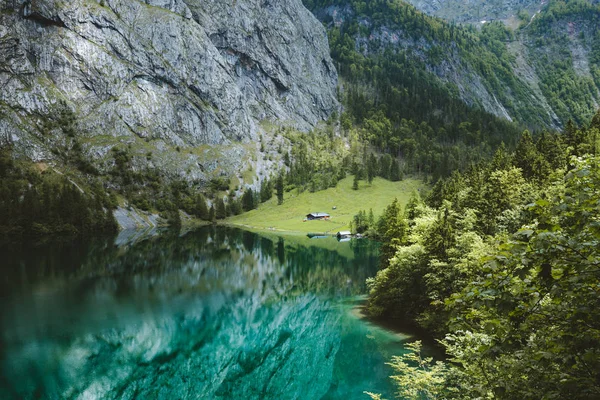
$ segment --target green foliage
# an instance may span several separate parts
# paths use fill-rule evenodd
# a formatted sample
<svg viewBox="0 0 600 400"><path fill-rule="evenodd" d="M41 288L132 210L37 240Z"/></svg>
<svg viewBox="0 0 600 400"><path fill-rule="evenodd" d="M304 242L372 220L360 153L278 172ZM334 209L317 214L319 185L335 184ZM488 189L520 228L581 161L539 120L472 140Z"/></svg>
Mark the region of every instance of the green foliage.
<svg viewBox="0 0 600 400"><path fill-rule="evenodd" d="M271 180L266 180L261 184L260 193L260 202L263 203L271 199L273 195L273 188Z"/></svg>
<svg viewBox="0 0 600 400"><path fill-rule="evenodd" d="M355 233L366 234L372 234L371 230L375 228L375 220L374 215L372 207L368 213L363 210L359 211L353 218L352 225L352 229Z"/></svg>
<svg viewBox="0 0 600 400"><path fill-rule="evenodd" d="M280 173L277 178L275 186L278 203L278 205L279 205L283 204L284 198L284 180L283 175L284 174Z"/></svg>
<svg viewBox="0 0 600 400"><path fill-rule="evenodd" d="M457 173L435 185L428 199L429 206L422 204L416 196L407 206L408 230L385 238L383 245L395 249L388 266L367 282L370 290L368 310L371 314L408 318L439 338L452 362L446 370L436 372L436 382L441 384L422 396L463 399L482 398L522 399L537 398L557 398L592 399L600 396L600 298L597 293L600 282L600 158L597 152L597 118L584 130L571 126L564 137L542 133L536 139L525 131L513 156L501 148L489 163L477 165L463 174ZM406 382L422 382L423 369L408 369L400 363ZM546 175L542 180L538 165L544 165Z"/></svg>
<svg viewBox="0 0 600 400"><path fill-rule="evenodd" d="M406 233L408 228L400 205L397 199L396 198L383 212L377 221L376 232L376 237L383 242L380 249L382 262L383 265L387 265L387 261L394 255L397 246L404 243Z"/></svg>
<svg viewBox="0 0 600 400"><path fill-rule="evenodd" d="M343 161L348 154L345 138L337 136L332 137L316 130L308 134L288 130L283 133L289 139L291 146L291 154L290 161L285 165L289 165L289 171L286 177L286 181L290 188L296 188L303 191L308 189L312 192L323 190L336 185L341 176L346 174L342 172L344 168Z"/></svg>
<svg viewBox="0 0 600 400"><path fill-rule="evenodd" d="M227 216L226 208L223 200L220 196L216 198L215 203L215 218L219 220L221 219L225 219Z"/></svg>
<svg viewBox="0 0 600 400"><path fill-rule="evenodd" d="M516 35L500 22L483 24L480 31L467 27L461 27L423 14L401 0L372 1L304 0L305 5L319 16L328 15L323 10L330 6L348 6L350 12L340 11L335 23L328 17L322 17L328 31L332 54L344 83L343 101L347 109L340 121L346 133L354 125L360 127L360 136L376 150L399 158L402 170L407 173L424 173L432 176L434 181L458 169L463 170L491 156L493 150L503 143L509 148L514 147L519 132L516 125L483 112L480 106L467 106L460 97L458 88L439 79L431 71L437 68L447 68L444 62L456 63L480 77L483 85L516 120L534 129L565 124L571 117L579 126L590 119L599 101L600 75L600 33L593 29L600 24L600 6L586 1L570 1L554 0L535 18L530 26L518 32L520 41L532 42L522 56L533 65L540 78L540 88L559 118L551 117L541 105L532 100L530 87L514 71L517 61L506 44L517 40ZM571 48L573 44L590 50L589 72L579 70ZM537 165L538 175L542 175L546 165ZM389 33L392 37L381 38L382 30ZM410 47L416 42L427 44L416 48ZM382 175L390 179L387 169Z"/></svg>
<svg viewBox="0 0 600 400"><path fill-rule="evenodd" d="M537 72L541 79L541 90L562 122L572 119L578 124L583 124L591 118L599 100L600 80L599 56L600 52L600 37L596 28L600 22L600 5L582 0L552 0L544 10L534 18L526 33L531 37L535 38L536 46L531 46L529 58L533 60ZM580 46L587 48L591 47L590 60L590 74L576 70L572 52L573 42ZM591 27L590 31L593 37L588 39L574 36L578 29L583 34L586 26Z"/></svg>
<svg viewBox="0 0 600 400"><path fill-rule="evenodd" d="M209 220L209 211L207 205L206 199L202 194L198 193L195 197L194 202L194 208L192 214L205 221Z"/></svg>
<svg viewBox="0 0 600 400"><path fill-rule="evenodd" d="M512 72L513 57L509 54L505 42L513 36L501 23L486 24L479 33L425 15L402 1L306 1L305 5L320 15L319 11L331 5L350 5L356 14L344 17L342 25L333 24L327 19L332 56L336 60L345 88L343 100L347 110L342 119L342 125L347 132L353 120L360 128L361 137L379 151L400 157L405 171L431 174L435 179L491 155L489 150L503 141L512 145L518 131L515 125L465 104L458 94L457 88L442 81L429 70L443 64L444 60L460 58L465 67L478 72L488 90L496 96L504 106L526 123L538 125L544 122L537 119L544 111L531 108L530 93L526 85L517 79ZM403 42L426 41L430 47L425 61L418 54L420 50L408 48L378 39L381 27L393 32L394 39ZM369 24L360 24L358 20L368 20Z"/></svg>
<svg viewBox="0 0 600 400"><path fill-rule="evenodd" d="M357 172L355 175L354 173L352 189L354 190L358 190L359 188L359 175Z"/></svg>
<svg viewBox="0 0 600 400"><path fill-rule="evenodd" d="M115 232L118 228L111 211L117 206L100 184L96 183L88 187L81 188L68 178L49 169L40 172L31 162L13 159L11 146L1 146L0 151L0 238L3 240L52 234L84 234L108 232Z"/></svg>
<svg viewBox="0 0 600 400"><path fill-rule="evenodd" d="M242 202L242 206L244 211L249 211L254 209L257 205L254 197L254 193L251 188L248 188L244 193L241 200Z"/></svg>
<svg viewBox="0 0 600 400"><path fill-rule="evenodd" d="M221 191L225 191L229 189L230 185L230 179L225 177L219 176L220 177L212 178L209 183L209 187L212 191L216 192Z"/></svg>
<svg viewBox="0 0 600 400"><path fill-rule="evenodd" d="M416 341L405 345L409 353L399 356L394 356L389 364L396 374L391 377L395 384L399 398L410 400L419 400L440 399L445 397L446 385L446 378L450 372L450 367L440 361L434 362L432 357L423 357L421 350L422 346L421 341ZM380 395L366 392L372 399L376 400L381 399Z"/></svg>
<svg viewBox="0 0 600 400"><path fill-rule="evenodd" d="M600 201L600 161L598 157L587 156L572 160L574 167L564 178L553 185L558 194L549 200L541 199L529 206L535 221L518 230L515 235L499 244L494 252L485 259L477 278L461 292L454 295L449 302L453 315L461 317L453 320L453 332L445 342L453 359L466 371L471 388L480 396L487 392L502 393L502 398L531 398L535 397L592 399L600 396L600 318L597 288L600 282L600 231L597 218ZM465 335L478 338L477 342L465 340Z"/></svg>

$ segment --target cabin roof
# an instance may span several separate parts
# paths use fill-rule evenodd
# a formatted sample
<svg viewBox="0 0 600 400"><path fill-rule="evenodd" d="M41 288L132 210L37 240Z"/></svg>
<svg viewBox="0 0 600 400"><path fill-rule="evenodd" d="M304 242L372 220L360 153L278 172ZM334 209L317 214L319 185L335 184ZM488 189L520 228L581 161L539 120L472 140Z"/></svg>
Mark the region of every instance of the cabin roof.
<svg viewBox="0 0 600 400"><path fill-rule="evenodd" d="M329 214L320 212L315 212L307 214L308 216L319 217L329 217Z"/></svg>
<svg viewBox="0 0 600 400"><path fill-rule="evenodd" d="M340 231L336 234L339 236L350 236L351 234L351 232L349 231Z"/></svg>

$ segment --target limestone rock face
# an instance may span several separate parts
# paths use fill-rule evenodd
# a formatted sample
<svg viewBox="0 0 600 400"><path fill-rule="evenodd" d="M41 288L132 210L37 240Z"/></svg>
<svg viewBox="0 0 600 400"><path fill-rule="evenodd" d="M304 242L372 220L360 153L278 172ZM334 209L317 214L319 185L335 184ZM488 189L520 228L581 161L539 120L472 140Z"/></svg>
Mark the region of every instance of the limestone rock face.
<svg viewBox="0 0 600 400"><path fill-rule="evenodd" d="M409 0L407 1L412 4L417 8L429 14L457 22L475 22L505 19L515 15L522 10L533 13L546 3L539 0L488 0L486 1L478 0Z"/></svg>
<svg viewBox="0 0 600 400"><path fill-rule="evenodd" d="M71 0L2 0L0 6L0 140L9 142L33 159L52 159L51 149L57 145L57 139L40 133L43 118L53 114L59 104L65 104L77 117L78 134L85 138L84 149L93 161L100 160L115 143L147 142L149 147L164 153L155 167L180 172L203 163L202 157L192 160L168 156L175 147L189 148L204 145L228 147L234 159L222 163L234 169L242 158L230 148L256 138L262 120L282 121L305 131L330 115L337 106L336 93L337 75L330 57L325 30L299 0L266 1L252 0ZM204 171L191 172L197 178L201 178Z"/></svg>

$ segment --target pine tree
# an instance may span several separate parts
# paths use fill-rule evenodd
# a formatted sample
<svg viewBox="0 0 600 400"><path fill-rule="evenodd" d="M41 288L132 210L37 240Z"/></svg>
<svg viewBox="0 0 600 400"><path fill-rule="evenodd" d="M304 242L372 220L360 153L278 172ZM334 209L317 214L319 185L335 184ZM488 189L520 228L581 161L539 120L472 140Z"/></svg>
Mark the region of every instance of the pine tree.
<svg viewBox="0 0 600 400"><path fill-rule="evenodd" d="M405 217L408 221L410 223L420 216L421 212L418 210L423 206L423 202L421 198L419 193L415 190L412 194L408 202L405 207Z"/></svg>
<svg viewBox="0 0 600 400"><path fill-rule="evenodd" d="M383 178L389 180L390 178L390 173L392 161L392 157L388 154L385 154L380 158L379 163L379 175Z"/></svg>
<svg viewBox="0 0 600 400"><path fill-rule="evenodd" d="M283 173L280 173L276 181L276 192L278 201L278 205L279 205L283 204L284 200L284 184Z"/></svg>
<svg viewBox="0 0 600 400"><path fill-rule="evenodd" d="M436 221L430 231L424 243L427 253L432 256L441 261L447 261L448 257L448 250L454 246L456 240L450 216L450 212L448 208L444 208L444 210L440 212Z"/></svg>
<svg viewBox="0 0 600 400"><path fill-rule="evenodd" d="M394 182L402 180L402 174L398 160L394 160L391 165L390 176L390 180Z"/></svg>
<svg viewBox="0 0 600 400"><path fill-rule="evenodd" d="M244 193L242 197L242 206L244 211L249 211L255 208L254 194L251 188L248 188Z"/></svg>
<svg viewBox="0 0 600 400"><path fill-rule="evenodd" d="M373 154L370 154L367 165L367 179L369 184L371 184L376 174L377 170L377 160Z"/></svg>
<svg viewBox="0 0 600 400"><path fill-rule="evenodd" d="M591 129L595 128L600 130L600 109L599 109L594 116L591 121L590 125L590 129Z"/></svg>
<svg viewBox="0 0 600 400"><path fill-rule="evenodd" d="M358 190L359 188L359 176L358 174L354 174L353 183L352 189L354 190Z"/></svg>
<svg viewBox="0 0 600 400"><path fill-rule="evenodd" d="M493 157L491 165L491 170L504 170L510 168L512 162L510 154L508 153L504 142L502 142L496 151Z"/></svg>
<svg viewBox="0 0 600 400"><path fill-rule="evenodd" d="M520 168L525 178L530 178L534 176L534 171L533 167L536 160L539 156L539 154L533 142L532 136L528 130L525 130L522 135L517 145L515 152L514 165L519 168Z"/></svg>
<svg viewBox="0 0 600 400"><path fill-rule="evenodd" d="M389 260L392 258L396 251L397 246L404 243L408 226L397 198L384 210L377 223L376 232L377 238L381 240L383 243L380 250L381 256L381 262L384 268L389 265Z"/></svg>
<svg viewBox="0 0 600 400"><path fill-rule="evenodd" d="M220 196L216 198L215 205L215 218L220 220L221 219L225 219L227 215L225 205L223 200Z"/></svg>
<svg viewBox="0 0 600 400"><path fill-rule="evenodd" d="M203 220L209 220L209 212L206 201L205 197L201 194L200 193L196 195L194 207L194 214L199 218Z"/></svg>
<svg viewBox="0 0 600 400"><path fill-rule="evenodd" d="M261 186L260 193L260 202L263 203L271 199L273 193L271 180L265 179L262 184Z"/></svg>
<svg viewBox="0 0 600 400"><path fill-rule="evenodd" d="M560 136L543 131L536 144L537 149L548 163L549 167L556 169L562 168L566 166L565 149ZM550 171L546 171L548 174Z"/></svg>

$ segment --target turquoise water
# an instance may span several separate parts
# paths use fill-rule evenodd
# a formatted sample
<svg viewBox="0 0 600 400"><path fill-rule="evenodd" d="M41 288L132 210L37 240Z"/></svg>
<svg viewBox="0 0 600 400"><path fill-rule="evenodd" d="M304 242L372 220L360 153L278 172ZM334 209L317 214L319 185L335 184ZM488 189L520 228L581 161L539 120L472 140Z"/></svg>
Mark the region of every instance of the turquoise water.
<svg viewBox="0 0 600 400"><path fill-rule="evenodd" d="M357 307L365 297L365 279L377 273L377 245L364 239L340 244L334 239L307 239L267 237L231 228L204 228L183 235L166 234L136 241L107 239L23 247L2 248L1 361L0 399L366 399L365 390L392 396L389 367L384 364L392 355L402 353L404 337L374 326L359 318Z"/></svg>

